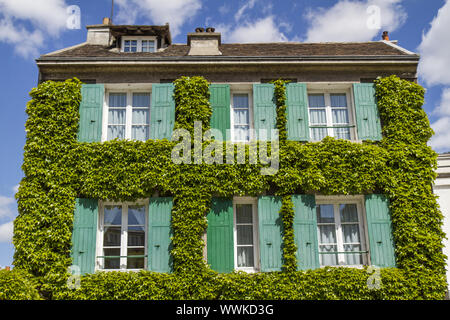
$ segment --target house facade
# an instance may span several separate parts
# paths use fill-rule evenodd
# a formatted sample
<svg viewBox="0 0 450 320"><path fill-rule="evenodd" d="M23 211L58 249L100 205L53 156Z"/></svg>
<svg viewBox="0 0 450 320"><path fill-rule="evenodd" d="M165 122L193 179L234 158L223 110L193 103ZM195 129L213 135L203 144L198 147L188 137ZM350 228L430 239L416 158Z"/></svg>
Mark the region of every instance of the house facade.
<svg viewBox="0 0 450 320"><path fill-rule="evenodd" d="M381 152L384 163L389 163L383 142L386 124L379 106L374 81L378 78L396 75L402 79L415 82L419 56L388 40L352 43L274 43L232 44L222 43L220 34L212 28L198 28L187 36L187 44L173 44L168 26L137 26L103 24L88 26L87 42L41 56L37 61L40 83L77 78L82 82L77 141L83 147L100 148L118 143L157 143L170 140L183 111L177 96L177 78L201 76L209 82L210 127L225 142L248 149L253 141L264 141L261 131L272 141L279 137L272 134L280 122L280 104L286 108L285 118L286 141L280 141L280 166L274 174L259 179L256 188L242 171L231 177L218 173L205 200L208 205L191 208L203 203L188 197L189 191L198 188L193 181L186 179L186 189L179 185L165 189L157 181L144 191L128 194L105 177L101 178L102 188L123 194L121 198L94 193L96 181L84 182L76 191L70 252L71 263L86 277L99 271L135 271L146 270L159 273L180 273L180 267L190 256L181 257L181 248L202 244L201 259L207 269L223 274L241 271L250 275L274 272L286 272L290 260L297 271L334 269L370 276L367 267L389 270L410 270L402 255L402 232L395 223L398 201L386 192L388 183L374 171L378 164L372 153ZM204 231L195 231L199 238L190 244L179 218L185 207L185 225L189 224L189 212L200 211L206 221ZM338 160L331 146L346 149L345 160ZM277 79L283 79L284 97L277 100ZM306 150L311 145L322 157L308 159ZM313 187L301 174L309 171L319 186ZM130 171L139 173L140 160L129 161ZM176 190L182 191L187 203L182 205ZM333 189L333 181L348 181L345 187L337 183ZM296 160L291 169L285 163ZM332 178L325 170L334 171ZM234 186L226 190L228 182ZM299 172L296 179L292 170ZM147 173L143 170L138 179Z"/></svg>
<svg viewBox="0 0 450 320"><path fill-rule="evenodd" d="M433 189L435 194L439 197L438 200L439 205L444 216L444 220L443 229L447 236L447 239L444 240L445 246L444 253L447 257L447 279L450 279L450 269L448 259L450 256L450 246L448 238L450 234L450 153L443 153L438 156L437 178Z"/></svg>

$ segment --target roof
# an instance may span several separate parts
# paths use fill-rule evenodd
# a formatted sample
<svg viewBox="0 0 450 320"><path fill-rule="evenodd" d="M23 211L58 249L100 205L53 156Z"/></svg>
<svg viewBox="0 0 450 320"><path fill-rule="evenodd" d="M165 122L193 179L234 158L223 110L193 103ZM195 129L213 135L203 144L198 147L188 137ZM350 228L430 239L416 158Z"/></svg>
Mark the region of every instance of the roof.
<svg viewBox="0 0 450 320"><path fill-rule="evenodd" d="M37 61L55 60L146 60L170 58L185 59L199 58L203 60L207 59L246 58L250 59L281 58L297 58L342 59L346 58L353 59L359 58L363 59L380 58L397 59L412 58L418 60L419 56L396 45L382 41L374 41L372 42L320 43L307 43L291 42L269 43L246 43L239 44L233 43L220 45L219 49L222 55L212 57L206 56L188 56L189 46L185 44L172 44L163 50L153 53L144 52L130 53L119 52L116 48L99 45L95 45L86 43L41 56Z"/></svg>

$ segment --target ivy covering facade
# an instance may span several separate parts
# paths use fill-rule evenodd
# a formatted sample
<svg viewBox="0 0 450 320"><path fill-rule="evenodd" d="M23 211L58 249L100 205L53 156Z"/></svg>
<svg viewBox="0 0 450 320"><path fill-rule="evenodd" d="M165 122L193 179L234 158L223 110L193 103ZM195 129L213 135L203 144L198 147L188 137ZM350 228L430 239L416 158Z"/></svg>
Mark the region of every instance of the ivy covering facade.
<svg viewBox="0 0 450 320"><path fill-rule="evenodd" d="M60 82L46 81L31 91L32 99L27 106L26 141L23 167L24 175L17 194L19 214L14 224L14 266L34 276L40 294L47 299L443 299L446 288L444 256L442 252L442 217L431 188L435 175L437 154L426 144L433 133L423 108L424 89L417 84L392 76L375 81L383 138L379 141L352 142L328 137L319 142L304 142L287 140L286 83L280 80L274 82L277 111L277 127L280 131L279 170L275 175L260 175L261 164L175 164L170 157L176 143L168 140L79 142L77 138L80 117L81 83L77 78ZM77 198L129 201L150 197L155 194L174 197L171 218L172 236L172 273L146 272L98 272L81 276L80 288L72 289L67 286L68 268L72 263L71 255L74 209ZM389 198L397 267L381 269L381 286L375 290L367 285L372 272L366 268L327 267L304 271L297 268L300 264L293 232L293 194L356 195L374 193L384 194ZM256 196L264 193L280 196L282 200L280 214L283 226L283 271L248 274L243 272L221 273L212 270L203 257L204 236L208 223L206 217L211 207L213 197ZM204 130L208 129L212 112L209 100L209 83L201 77L182 77L174 82L175 127L193 131L193 121L202 121Z"/></svg>

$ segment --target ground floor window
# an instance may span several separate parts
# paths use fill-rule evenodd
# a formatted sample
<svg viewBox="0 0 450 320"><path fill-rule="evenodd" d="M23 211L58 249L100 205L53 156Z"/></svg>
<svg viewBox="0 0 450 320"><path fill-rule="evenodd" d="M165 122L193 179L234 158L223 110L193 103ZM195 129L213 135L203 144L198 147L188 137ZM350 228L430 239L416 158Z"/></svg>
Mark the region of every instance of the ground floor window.
<svg viewBox="0 0 450 320"><path fill-rule="evenodd" d="M257 271L259 258L257 248L258 240L257 233L258 235L257 212L257 200L250 198L235 198L233 202L234 220L234 233L235 269L250 272Z"/></svg>
<svg viewBox="0 0 450 320"><path fill-rule="evenodd" d="M362 200L356 198L352 199L338 198L325 198L317 198L316 215L317 213L317 225L320 266L336 266L340 265L355 266L359 266L367 264L366 233L364 217L362 213L363 209Z"/></svg>
<svg viewBox="0 0 450 320"><path fill-rule="evenodd" d="M135 203L103 203L101 207L99 221L97 257L97 268L104 270L137 270L146 268L147 218L147 213L148 203L141 202Z"/></svg>

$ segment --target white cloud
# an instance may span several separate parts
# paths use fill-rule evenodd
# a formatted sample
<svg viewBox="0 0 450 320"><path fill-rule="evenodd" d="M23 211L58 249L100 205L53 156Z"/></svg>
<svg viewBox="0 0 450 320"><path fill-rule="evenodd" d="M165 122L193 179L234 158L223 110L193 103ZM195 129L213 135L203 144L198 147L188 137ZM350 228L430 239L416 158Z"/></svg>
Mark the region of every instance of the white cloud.
<svg viewBox="0 0 450 320"><path fill-rule="evenodd" d="M151 20L146 24L153 24L162 25L168 22L170 25L172 37L174 37L180 33L181 26L187 21L195 16L195 15L201 8L201 0L129 0L117 0L119 11L116 17L119 23L132 24L136 23L138 17L147 18Z"/></svg>
<svg viewBox="0 0 450 320"><path fill-rule="evenodd" d="M12 197L8 197L0 196L0 219L3 218L11 218L14 216L13 211L11 208L11 206L14 202L15 204L15 199Z"/></svg>
<svg viewBox="0 0 450 320"><path fill-rule="evenodd" d="M66 10L67 6L64 0L0 0L0 41L13 45L16 52L24 57L37 56L39 48L43 47L46 35L53 37L57 37L61 31L65 28L68 15Z"/></svg>
<svg viewBox="0 0 450 320"><path fill-rule="evenodd" d="M433 114L435 114L443 116L450 116L450 88L444 88L442 91L441 100L439 106L438 106L433 110Z"/></svg>
<svg viewBox="0 0 450 320"><path fill-rule="evenodd" d="M422 36L422 41L419 47L419 53L421 54L421 58L418 70L421 77L427 84L432 85L439 84L450 85L450 43L449 39L450 21L450 1L447 1L442 8L440 8L436 16L431 23L431 27L427 33Z"/></svg>
<svg viewBox="0 0 450 320"><path fill-rule="evenodd" d="M230 10L230 8L225 4L224 4L218 8L219 13L222 15L226 15Z"/></svg>
<svg viewBox="0 0 450 320"><path fill-rule="evenodd" d="M407 15L401 4L402 0L369 0L361 1L339 0L336 4L328 8L322 8L308 9L304 17L308 22L310 26L306 33L305 42L337 42L360 41L371 41L375 36L381 37L380 29L394 31L405 22ZM379 7L379 11L372 11L373 6Z"/></svg>
<svg viewBox="0 0 450 320"><path fill-rule="evenodd" d="M48 33L54 35L59 33L66 26L67 14L66 10L67 6L64 0L0 0L0 11L6 16L21 20L29 20L32 24L41 29L43 29Z"/></svg>
<svg viewBox="0 0 450 320"><path fill-rule="evenodd" d="M241 7L239 9L236 13L234 17L235 21L240 21L243 16L245 12L246 11L253 8L256 2L256 0L250 0L247 2Z"/></svg>
<svg viewBox="0 0 450 320"><path fill-rule="evenodd" d="M446 116L448 117L443 117L431 124L432 129L435 131L435 135L430 140L429 144L435 151L440 152L445 152L450 151L450 129L449 131L450 123L450 117Z"/></svg>
<svg viewBox="0 0 450 320"><path fill-rule="evenodd" d="M8 222L3 224L0 224L0 243L9 243L12 241L13 233L13 221Z"/></svg>
<svg viewBox="0 0 450 320"><path fill-rule="evenodd" d="M288 40L286 36L281 32L280 27L284 27L284 25L277 25L275 21L275 17L272 15L252 22L248 21L241 23L235 28L233 29L229 26L220 25L217 29L221 32L223 37L226 42L248 43L267 42L282 42Z"/></svg>

